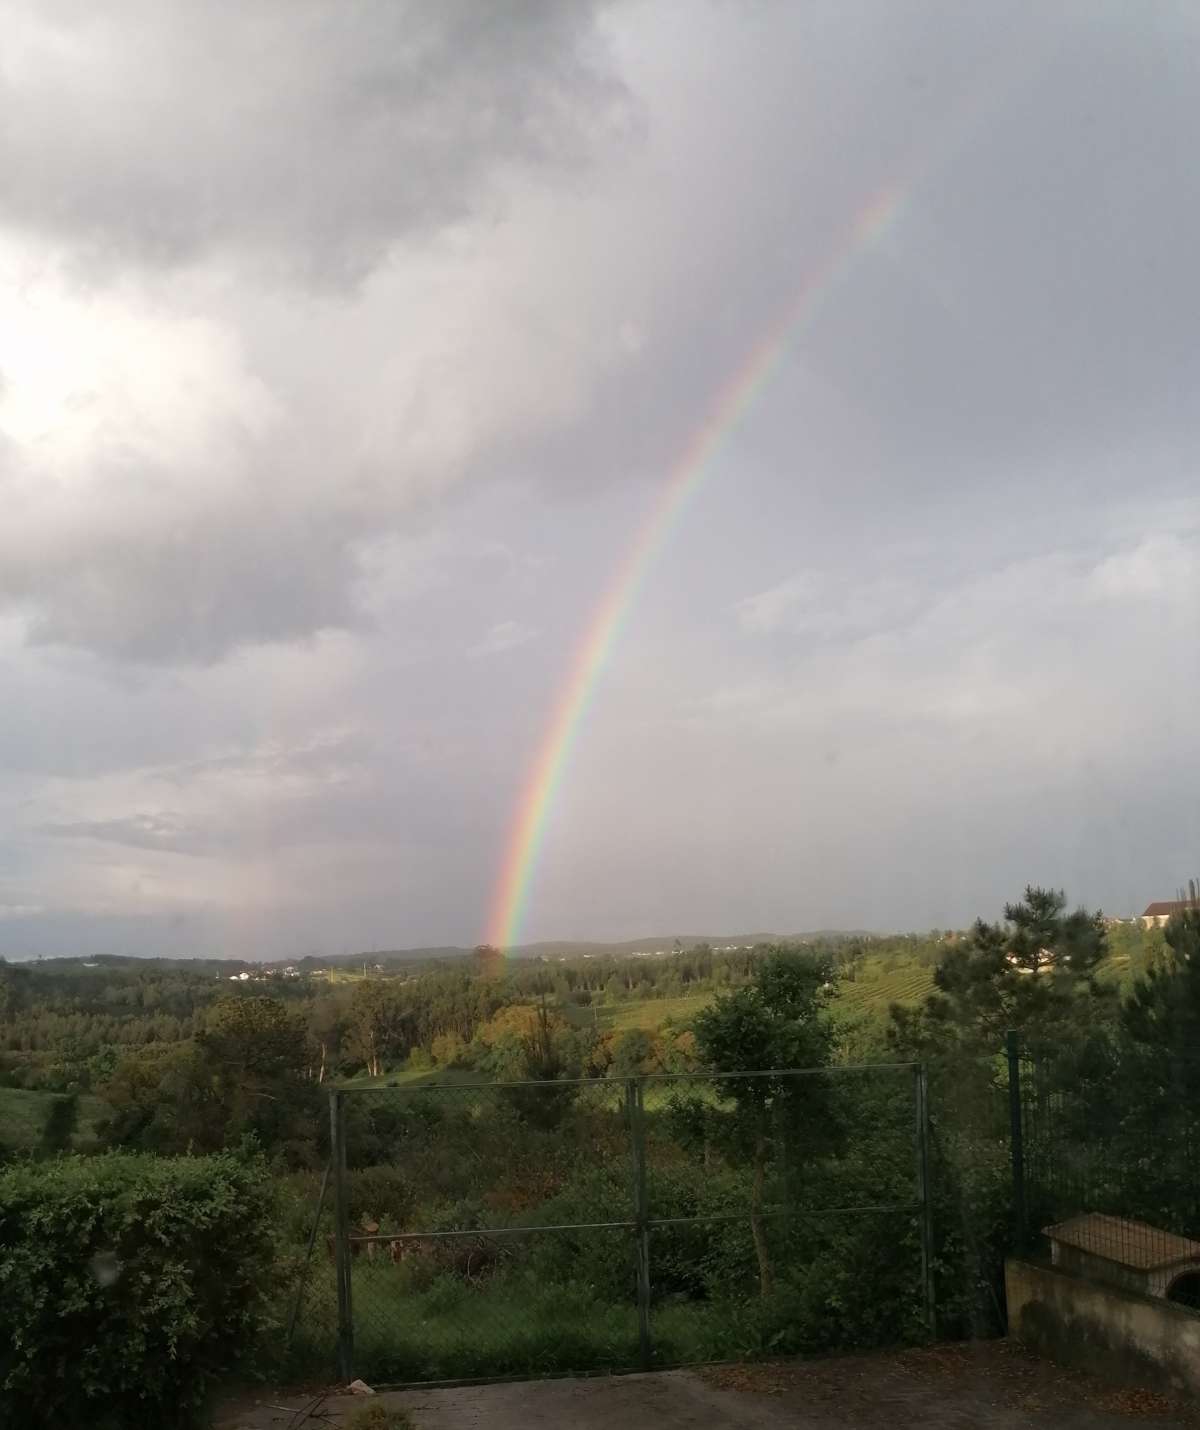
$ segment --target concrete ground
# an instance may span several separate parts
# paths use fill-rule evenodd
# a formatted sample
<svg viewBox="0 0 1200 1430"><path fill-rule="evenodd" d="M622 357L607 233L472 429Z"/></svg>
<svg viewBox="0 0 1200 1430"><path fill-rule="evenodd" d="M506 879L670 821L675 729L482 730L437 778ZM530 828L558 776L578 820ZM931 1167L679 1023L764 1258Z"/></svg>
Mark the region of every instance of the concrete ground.
<svg viewBox="0 0 1200 1430"><path fill-rule="evenodd" d="M565 1379L453 1389L396 1392L375 1397L259 1394L227 1407L218 1420L218 1430L326 1430L353 1425L353 1414L374 1403L406 1410L414 1430L706 1430L898 1430L911 1425L933 1430L1127 1430L1137 1424L1200 1429L1199 1409L1142 1390L1118 1390L1032 1357L1012 1343L1000 1341L826 1359L589 1379Z"/></svg>

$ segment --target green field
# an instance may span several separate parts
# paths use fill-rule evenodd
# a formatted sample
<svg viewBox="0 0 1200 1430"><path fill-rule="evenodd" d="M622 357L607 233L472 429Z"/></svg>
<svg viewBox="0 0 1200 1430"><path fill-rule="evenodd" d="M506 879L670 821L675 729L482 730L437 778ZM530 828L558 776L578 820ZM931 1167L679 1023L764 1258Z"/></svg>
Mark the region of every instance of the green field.
<svg viewBox="0 0 1200 1430"><path fill-rule="evenodd" d="M872 1012L885 1017L891 1003L912 1004L920 1002L933 987L933 969L908 960L866 959L853 982L845 980L839 984L833 1004L835 1010L855 1014ZM561 1009L564 1016L576 1026L594 1026L605 1033L637 1028L653 1032L669 1021L682 1023L706 1006L716 995L710 992L674 998L651 999L578 1007L569 1004Z"/></svg>
<svg viewBox="0 0 1200 1430"><path fill-rule="evenodd" d="M933 968L907 960L866 959L858 970L854 981L844 980L839 985L834 1003L835 1009L853 1014L872 1013L885 1017L891 1004L896 1003L909 1005L919 1003L933 988Z"/></svg>
<svg viewBox="0 0 1200 1430"><path fill-rule="evenodd" d="M711 991L698 994L667 998L636 1000L611 1004L594 1004L585 1008L570 1004L560 1007L561 1014L576 1027L595 1027L603 1032L617 1032L635 1029L654 1031L669 1021L680 1022L700 1011L715 996Z"/></svg>
<svg viewBox="0 0 1200 1430"><path fill-rule="evenodd" d="M59 1094L15 1088L0 1088L0 1145L13 1150L33 1149L39 1144L50 1109ZM82 1093L79 1098L79 1114L74 1142L81 1150L94 1139L96 1123L109 1111L102 1098Z"/></svg>

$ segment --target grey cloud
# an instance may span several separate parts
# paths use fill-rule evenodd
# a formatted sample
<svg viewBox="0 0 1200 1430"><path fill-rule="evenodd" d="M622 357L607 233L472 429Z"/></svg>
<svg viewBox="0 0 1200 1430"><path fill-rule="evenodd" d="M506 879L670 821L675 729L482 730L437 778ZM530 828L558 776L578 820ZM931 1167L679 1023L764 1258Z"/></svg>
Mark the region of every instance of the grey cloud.
<svg viewBox="0 0 1200 1430"><path fill-rule="evenodd" d="M93 265L185 263L211 251L246 250L267 268L336 284L361 277L399 240L462 218L488 201L497 164L577 165L606 131L623 129L625 102L594 26L594 5L522 0L482 7L468 0L441 0L435 5L399 0L357 0L331 7L318 0L271 0L251 6L213 6L204 0L97 7L82 0L14 2L6 8L6 47L23 58L0 77L0 110L21 119L0 128L0 168L5 176L3 222L67 239L78 258Z"/></svg>
<svg viewBox="0 0 1200 1430"><path fill-rule="evenodd" d="M201 777L230 774L257 780L280 780L297 777L326 782L342 777L348 770L361 768L374 751L374 740L362 729L336 729L316 732L304 740L274 741L248 749L223 752L152 770L155 777L182 783Z"/></svg>
<svg viewBox="0 0 1200 1430"><path fill-rule="evenodd" d="M213 662L239 645L304 639L323 629L363 627L359 551L376 536L416 522L422 494L457 479L488 421L508 421L485 358L478 374L437 381L437 370L468 338L428 339L450 311L424 295L420 328L407 294L371 297L371 307L304 307L300 335L269 339L286 321L260 309L241 269L332 285L362 282L398 243L423 239L481 214L482 233L497 220L521 171L566 183L626 125L627 102L598 31L593 5L352 3L333 10L309 0L242 8L142 3L112 13L66 0L51 6L14 3L6 17L7 41L23 58L0 75L0 109L22 120L0 127L0 284L37 297L0 313L0 491L0 603L24 614L30 640L146 663ZM207 292L154 284L156 266L204 261L214 278ZM54 409L30 356L30 343L63 356ZM431 258L434 284L470 269L478 233L460 262L450 246ZM361 348L358 368L334 357L343 391L331 402L328 344ZM85 270L103 286L90 303L60 273ZM298 345L305 353L298 375L288 365Z"/></svg>
<svg viewBox="0 0 1200 1430"><path fill-rule="evenodd" d="M49 822L34 827L35 833L62 838L95 840L145 850L192 854L203 853L204 843L177 815L165 811L152 814L144 814L111 819Z"/></svg>
<svg viewBox="0 0 1200 1430"><path fill-rule="evenodd" d="M195 237L166 244L162 254L205 252L218 277L206 288L146 283L152 322L130 335L144 351L188 342L199 310L225 338L190 419L214 434L197 451L140 450L134 422L99 423L74 521L0 529L0 598L27 613L34 641L78 646L123 660L216 661L242 643L303 639L322 629L362 629L370 600L363 600L361 552L376 538L434 521L442 493L506 477L570 495L660 478L723 387L813 274L821 274L844 246L847 219L898 175L918 174L885 238L853 254L848 273L791 335L792 352L755 411L750 439L777 468L776 453L803 430L805 476L830 523L906 521L946 501L982 506L1044 483L1049 458L1070 466L1075 494L1112 493L1124 464L1112 459L1117 434L1135 448L1147 432L1183 468L1193 363L1188 307L1175 299L1200 239L1200 207L1188 202L1171 137L1186 132L1194 98L1176 64L1148 92L1144 71L1163 47L1155 33L1118 35L1066 12L1011 24L939 4L898 7L877 30L832 26L815 50L810 21L781 9L754 24L702 7L693 21L696 49L679 48L670 8L605 18L629 28L606 52L592 7L526 5L479 23L477 7L270 7L223 13L219 25L207 6L145 7L137 43L118 40L124 20L82 6L22 7L18 22L39 34L48 24L70 32L85 65L84 112L90 95L107 123L84 127L102 151L79 167L102 177L118 171L131 188L98 228L73 207L77 124L52 80L61 50L36 46L12 101L52 134L15 187L9 224L48 223L72 256L103 240L145 271L159 249L140 231L169 208L155 180L161 131L181 198L179 231ZM286 251L335 275L370 267L423 209L445 240L375 270L360 304L298 301L291 319L237 277L236 248ZM385 180L371 167L397 133L431 145L425 164L448 191L474 192L490 175L510 204L500 219ZM645 104L645 139L576 178L580 147L588 148L616 104ZM0 447L0 491L53 488L38 445ZM1004 75L1000 98L975 126L963 122L964 96ZM179 77L170 118L159 127L144 118L166 76ZM347 247L333 256L300 203L307 194ZM119 95L88 88L148 47ZM214 113L206 66L229 65L226 107ZM553 175L552 191L513 178L526 156ZM192 365L168 370L181 406L191 402ZM1102 98L1120 91L1139 99L1118 115ZM829 163L820 124L839 137L837 165ZM1162 174L1141 162L1149 151L1171 160ZM146 157L128 127L151 128ZM248 109L274 122L238 127ZM1112 194L1137 191L1140 203L1116 205Z"/></svg>
<svg viewBox="0 0 1200 1430"><path fill-rule="evenodd" d="M351 598L355 570L351 550L295 513L282 513L271 504L248 501L178 531L151 530L65 544L33 570L10 558L0 574L0 590L16 600L32 600L29 637L35 644L59 644L99 651L109 656L142 662L213 661L237 644L306 638L322 628L349 627L362 622Z"/></svg>
<svg viewBox="0 0 1200 1430"><path fill-rule="evenodd" d="M500 654L523 645L536 638L538 633L535 628L513 620L505 620L492 625L480 642L470 648L468 654L474 657Z"/></svg>
<svg viewBox="0 0 1200 1430"><path fill-rule="evenodd" d="M833 579L811 572L802 572L738 602L735 610L743 628L752 635L808 635L823 639L855 638L868 633L876 633L911 619L917 610L931 600L926 573L916 570L886 577L852 577L838 573Z"/></svg>

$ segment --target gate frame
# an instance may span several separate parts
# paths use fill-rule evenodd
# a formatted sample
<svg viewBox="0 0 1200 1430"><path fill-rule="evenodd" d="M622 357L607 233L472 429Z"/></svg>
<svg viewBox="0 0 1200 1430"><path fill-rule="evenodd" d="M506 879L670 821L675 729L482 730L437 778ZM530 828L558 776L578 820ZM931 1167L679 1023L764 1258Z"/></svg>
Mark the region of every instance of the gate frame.
<svg viewBox="0 0 1200 1430"><path fill-rule="evenodd" d="M646 1074L625 1079L624 1103L630 1132L632 1218L600 1222L368 1234L354 1238L359 1244L485 1236L530 1235L554 1231L631 1230L636 1237L639 1364L632 1371L673 1368L654 1365L650 1310L652 1286L648 1235L654 1227L745 1220L747 1211L656 1218L649 1216L644 1139L644 1087L647 1082L716 1082L752 1078L791 1078L911 1070L913 1075L914 1137L916 1197L915 1201L805 1210L788 1207L768 1209L760 1214L769 1220L894 1212L916 1215L920 1242L920 1282L928 1337L936 1336L936 1311L933 1278L933 1236L929 1152L928 1085L925 1062L883 1062L837 1066L708 1073ZM339 1375L346 1384L353 1380L354 1334L347 1164L346 1098L352 1095L391 1092L411 1096L447 1090L444 1084L424 1083L401 1087L384 1084L330 1089L330 1157L333 1170L335 1266L338 1308L337 1365ZM618 1079L576 1078L571 1079L488 1081L449 1084L455 1092L484 1091L507 1088L614 1086ZM515 1375L419 1383L430 1385L456 1385L528 1380L530 1376ZM624 1373L607 1370L603 1372L565 1372L570 1375Z"/></svg>

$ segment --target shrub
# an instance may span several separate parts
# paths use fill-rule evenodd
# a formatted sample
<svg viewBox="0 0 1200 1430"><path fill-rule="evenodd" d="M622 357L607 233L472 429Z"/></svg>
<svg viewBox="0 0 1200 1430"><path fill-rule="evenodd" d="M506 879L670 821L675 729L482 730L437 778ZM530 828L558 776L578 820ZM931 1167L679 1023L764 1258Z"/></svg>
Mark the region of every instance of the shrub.
<svg viewBox="0 0 1200 1430"><path fill-rule="evenodd" d="M79 1107L77 1094L56 1097L50 1108L41 1137L41 1149L44 1154L50 1155L66 1150L69 1146L77 1128Z"/></svg>
<svg viewBox="0 0 1200 1430"><path fill-rule="evenodd" d="M63 1158L51 1163L17 1165L0 1172L0 1396L12 1423L34 1430L87 1425L92 1430L136 1430L196 1424L212 1382L233 1368L253 1348L273 1286L272 1212L260 1163L226 1154L168 1160L134 1154Z"/></svg>
<svg viewBox="0 0 1200 1430"><path fill-rule="evenodd" d="M373 1166L352 1171L348 1176L349 1212L351 1222L356 1226L368 1217L377 1220L386 1230L400 1230L407 1226L413 1209L414 1197L411 1181L400 1169L387 1166Z"/></svg>

